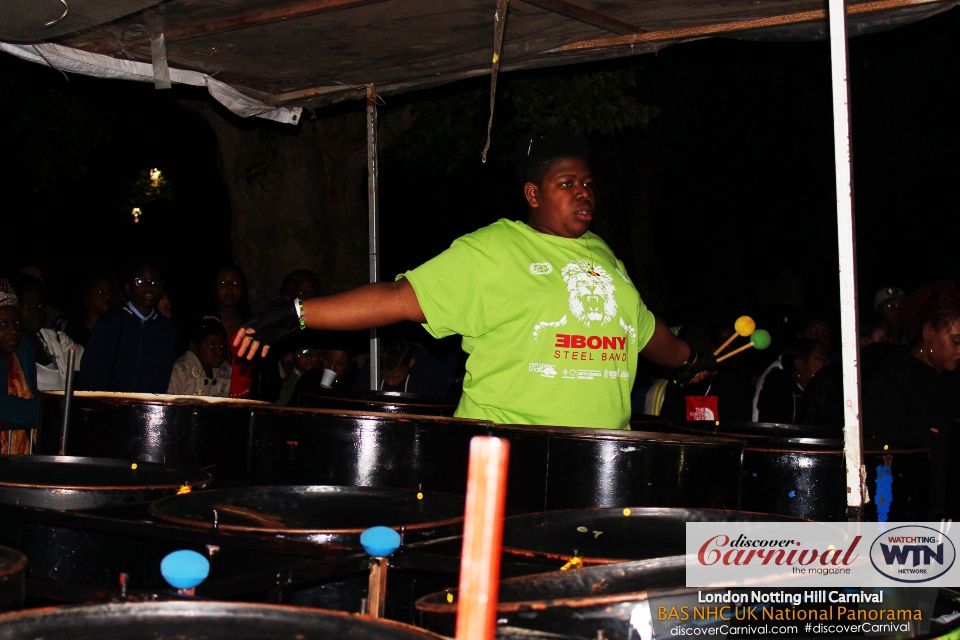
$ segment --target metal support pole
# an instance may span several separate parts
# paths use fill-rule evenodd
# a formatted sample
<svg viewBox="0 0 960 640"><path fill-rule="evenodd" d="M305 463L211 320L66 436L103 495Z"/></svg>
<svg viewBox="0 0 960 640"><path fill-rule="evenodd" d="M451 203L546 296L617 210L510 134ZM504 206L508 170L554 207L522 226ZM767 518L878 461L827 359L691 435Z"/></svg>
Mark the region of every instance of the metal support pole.
<svg viewBox="0 0 960 640"><path fill-rule="evenodd" d="M67 353L66 370L63 417L59 443L58 455L62 456L66 455L69 425L74 383L75 378L74 371L76 353L76 349L69 349Z"/></svg>
<svg viewBox="0 0 960 640"><path fill-rule="evenodd" d="M367 158L368 176L368 234L369 256L369 281L373 283L380 281L379 250L378 173L377 140L377 95L375 85L367 84L366 89ZM370 329L370 390L376 390L379 385L379 340L376 329Z"/></svg>
<svg viewBox="0 0 960 640"><path fill-rule="evenodd" d="M865 468L863 464L859 362L859 341L857 317L856 246L852 185L849 95L846 20L845 0L829 0L828 6L830 35L838 232L844 410L845 419L844 442L848 520L857 521L862 519L863 505L869 498L866 494Z"/></svg>

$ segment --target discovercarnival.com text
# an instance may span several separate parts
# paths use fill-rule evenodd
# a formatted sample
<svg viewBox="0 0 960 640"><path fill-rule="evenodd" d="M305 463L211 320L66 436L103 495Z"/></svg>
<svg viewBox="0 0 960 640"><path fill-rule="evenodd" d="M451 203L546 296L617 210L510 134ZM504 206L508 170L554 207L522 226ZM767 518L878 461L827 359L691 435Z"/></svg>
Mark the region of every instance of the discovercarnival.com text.
<svg viewBox="0 0 960 640"><path fill-rule="evenodd" d="M671 629L671 635L679 637L684 636L696 637L701 636L761 636L794 635L798 633L798 626L793 625L773 626L768 625L756 626L741 626L719 625L711 627L675 627ZM910 631L910 622L896 623L877 623L866 622L857 624L835 624L809 623L804 626L804 634L829 634L854 633L866 634L893 633L906 633Z"/></svg>

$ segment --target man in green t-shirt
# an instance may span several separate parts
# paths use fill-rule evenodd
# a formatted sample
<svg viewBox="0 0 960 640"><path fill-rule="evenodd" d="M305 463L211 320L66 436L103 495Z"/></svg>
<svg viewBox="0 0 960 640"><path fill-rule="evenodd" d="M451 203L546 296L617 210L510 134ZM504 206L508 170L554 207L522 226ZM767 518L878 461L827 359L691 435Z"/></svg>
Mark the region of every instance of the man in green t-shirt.
<svg viewBox="0 0 960 640"><path fill-rule="evenodd" d="M627 428L631 416L630 397L639 355L658 364L678 369L677 381L699 381L716 367L712 353L695 353L646 308L621 263L602 239L588 231L594 212L594 191L586 144L579 136L555 132L525 140L518 153L518 176L528 207L528 223L502 220L456 240L449 249L419 267L399 276L395 282L370 284L351 291L269 309L251 319L234 339L251 359L262 344L264 353L280 335L297 328L352 330L379 327L404 320L419 321L436 338L460 334L468 356L462 396L456 416L505 423L611 428Z"/></svg>

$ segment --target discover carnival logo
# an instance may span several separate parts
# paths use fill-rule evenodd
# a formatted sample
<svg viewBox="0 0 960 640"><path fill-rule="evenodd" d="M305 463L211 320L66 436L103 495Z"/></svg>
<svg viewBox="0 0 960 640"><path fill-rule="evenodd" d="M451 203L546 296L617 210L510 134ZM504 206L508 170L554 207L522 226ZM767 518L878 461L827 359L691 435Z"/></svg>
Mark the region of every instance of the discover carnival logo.
<svg viewBox="0 0 960 640"><path fill-rule="evenodd" d="M798 539L752 539L742 533L735 538L722 534L711 537L702 544L697 555L697 560L703 567L719 564L728 566L765 565L796 567L820 566L825 567L845 567L857 559L856 550L862 536L855 536L846 550L832 544L828 545L804 547Z"/></svg>
<svg viewBox="0 0 960 640"><path fill-rule="evenodd" d="M946 524L931 522L711 522L687 522L686 527L686 586L834 588L845 587L926 587L960 583L960 564L956 564L957 551Z"/></svg>
<svg viewBox="0 0 960 640"><path fill-rule="evenodd" d="M874 568L886 577L899 582L915 583L926 582L936 579L948 572L955 562L956 552L955 546L949 538L938 530L929 527L916 525L908 525L894 528L883 533L875 539L870 548L870 560Z"/></svg>

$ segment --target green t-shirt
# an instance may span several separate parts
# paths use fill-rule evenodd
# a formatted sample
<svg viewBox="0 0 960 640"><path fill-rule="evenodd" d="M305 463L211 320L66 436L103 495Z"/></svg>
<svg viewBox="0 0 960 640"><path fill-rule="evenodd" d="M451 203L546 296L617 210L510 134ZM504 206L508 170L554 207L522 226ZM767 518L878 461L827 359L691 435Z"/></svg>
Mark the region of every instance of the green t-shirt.
<svg viewBox="0 0 960 640"><path fill-rule="evenodd" d="M623 266L603 240L589 232L577 240L539 233L524 223L502 220L456 240L449 249L417 268L402 275L412 284L426 319L425 329L438 338L460 333L464 350L468 353L463 393L456 416L505 424L532 424L608 428L627 428L631 415L630 394L636 372L638 354L654 331L654 317L641 300Z"/></svg>

